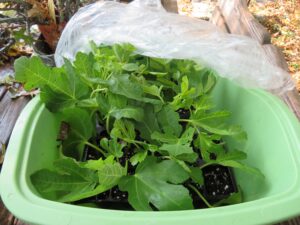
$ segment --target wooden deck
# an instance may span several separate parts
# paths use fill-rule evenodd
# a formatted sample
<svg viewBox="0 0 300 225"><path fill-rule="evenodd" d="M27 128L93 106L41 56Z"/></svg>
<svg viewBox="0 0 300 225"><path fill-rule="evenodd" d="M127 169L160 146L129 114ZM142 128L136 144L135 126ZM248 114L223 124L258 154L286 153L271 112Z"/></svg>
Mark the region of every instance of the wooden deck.
<svg viewBox="0 0 300 225"><path fill-rule="evenodd" d="M259 41L269 58L270 62L275 64L287 70L287 65L281 52L281 51L271 44L270 39L270 35L263 26L258 23L248 10L247 7L246 0L219 0L219 5L216 9L211 20L211 22L218 26L226 32L248 36ZM12 100L10 94L4 86L0 86L0 143L8 144L10 135L17 118L29 100L29 98L22 97L14 100ZM300 120L300 109L299 96L295 89L288 93L280 96L286 103ZM20 221L10 214L0 200L0 225L27 225ZM177 13L177 9L176 0L162 0L164 7L169 11ZM300 217L277 224L278 225L300 225ZM227 3L231 1L230 8ZM0 73L0 77L4 75ZM1 144L0 146L0 152L1 150Z"/></svg>
<svg viewBox="0 0 300 225"><path fill-rule="evenodd" d="M13 100L10 93L5 86L0 86L0 154L2 151L2 144L7 145L13 128L18 117L20 113L25 106L29 100L29 98L21 97ZM5 207L0 198L0 225L26 225L17 219L11 214L9 212ZM0 78L1 78L12 72L12 68L8 65L0 69Z"/></svg>

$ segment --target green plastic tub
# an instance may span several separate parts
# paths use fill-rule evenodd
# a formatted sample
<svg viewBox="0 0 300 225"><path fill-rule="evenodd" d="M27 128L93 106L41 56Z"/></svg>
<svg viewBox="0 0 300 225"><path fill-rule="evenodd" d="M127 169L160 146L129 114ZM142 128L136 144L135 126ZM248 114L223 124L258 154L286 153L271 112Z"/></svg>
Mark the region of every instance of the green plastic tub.
<svg viewBox="0 0 300 225"><path fill-rule="evenodd" d="M263 91L257 90L245 90L226 80L219 80L214 94L218 107L231 110L233 114L231 122L242 125L248 134L248 140L244 146L238 146L235 142L228 143L233 147L242 148L248 155L247 163L260 169L265 175L265 180L260 179L246 173L235 172L236 178L244 193L245 202L240 204L215 208L183 211L153 212L109 210L65 204L47 200L40 197L34 189L29 178L30 174L39 169L50 166L58 155L58 151L56 147L56 138L59 127L59 121L44 106L37 97L30 102L19 117L12 135L3 167L0 182L2 199L9 210L17 217L30 224L49 225L165 225L219 225L227 225L268 224L287 219L300 214L300 126L298 121L286 106L277 98Z"/></svg>

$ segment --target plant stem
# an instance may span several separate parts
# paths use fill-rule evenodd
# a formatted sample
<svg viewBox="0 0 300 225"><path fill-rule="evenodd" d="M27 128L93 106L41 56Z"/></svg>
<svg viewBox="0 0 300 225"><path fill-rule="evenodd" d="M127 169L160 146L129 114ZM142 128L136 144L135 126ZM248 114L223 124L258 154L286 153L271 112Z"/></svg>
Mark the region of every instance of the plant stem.
<svg viewBox="0 0 300 225"><path fill-rule="evenodd" d="M145 144L145 142L134 140L135 143L140 144Z"/></svg>
<svg viewBox="0 0 300 225"><path fill-rule="evenodd" d="M190 184L187 185L199 196L202 200L209 208L213 208L213 207L205 198L198 190L197 188Z"/></svg>
<svg viewBox="0 0 300 225"><path fill-rule="evenodd" d="M215 163L208 163L204 164L198 168L202 169L210 165L213 165Z"/></svg>
<svg viewBox="0 0 300 225"><path fill-rule="evenodd" d="M142 145L146 143L144 142L135 140L131 140L126 138L121 139L124 140L126 142L134 145L138 148L141 147L137 145L139 144Z"/></svg>
<svg viewBox="0 0 300 225"><path fill-rule="evenodd" d="M170 159L171 161L171 157L169 156L164 156L161 158L166 159Z"/></svg>
<svg viewBox="0 0 300 225"><path fill-rule="evenodd" d="M135 146L137 146L135 147L139 149L140 145L139 147L138 144L134 142L132 144Z"/></svg>
<svg viewBox="0 0 300 225"><path fill-rule="evenodd" d="M157 96L164 105L165 103L163 99L160 95Z"/></svg>
<svg viewBox="0 0 300 225"><path fill-rule="evenodd" d="M85 144L100 152L101 154L105 156L106 154L102 149L95 145L87 141L83 143Z"/></svg>
<svg viewBox="0 0 300 225"><path fill-rule="evenodd" d="M106 91L107 91L107 88L98 88L94 90L93 90L91 94L90 93L90 98L92 98L97 92Z"/></svg>
<svg viewBox="0 0 300 225"><path fill-rule="evenodd" d="M180 122L191 122L191 120L187 119L179 119Z"/></svg>

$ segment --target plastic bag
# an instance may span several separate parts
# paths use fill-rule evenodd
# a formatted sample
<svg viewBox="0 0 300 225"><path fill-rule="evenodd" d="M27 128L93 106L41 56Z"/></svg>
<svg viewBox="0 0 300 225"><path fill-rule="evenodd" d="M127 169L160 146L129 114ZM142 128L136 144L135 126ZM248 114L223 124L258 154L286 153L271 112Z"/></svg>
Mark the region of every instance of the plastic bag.
<svg viewBox="0 0 300 225"><path fill-rule="evenodd" d="M213 69L221 76L234 81L243 87L252 88L261 88L270 91L274 93L281 94L289 90L293 89L294 85L290 75L282 69L271 64L268 60L259 43L248 37L224 33L214 25L206 21L187 17L176 14L166 12L161 5L159 0L136 0L129 4L105 1L100 1L82 8L71 18L63 32L58 44L55 56L55 61L57 66L62 66L64 57L72 61L78 51L87 52L91 51L90 44L91 39L97 44L130 43L136 46L139 53L153 57L187 59L191 59L203 65Z"/></svg>

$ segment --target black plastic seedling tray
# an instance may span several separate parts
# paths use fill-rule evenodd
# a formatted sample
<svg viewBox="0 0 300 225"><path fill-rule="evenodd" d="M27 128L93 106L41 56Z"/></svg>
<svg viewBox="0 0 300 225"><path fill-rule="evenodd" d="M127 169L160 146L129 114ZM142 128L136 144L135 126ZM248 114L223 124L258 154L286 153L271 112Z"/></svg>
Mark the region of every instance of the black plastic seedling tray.
<svg viewBox="0 0 300 225"><path fill-rule="evenodd" d="M218 165L211 165L203 168L204 185L200 185L190 180L186 181L186 185L188 189L187 183L193 184L198 190L207 200L211 205L225 199L233 193L238 192L238 190L234 176L233 172L230 168ZM101 208L123 210L133 210L133 209L128 202L128 193L126 192L120 191L118 187L111 188L112 189L95 196L85 199L79 201L74 204L92 203L96 205ZM84 152L83 161L100 158L101 154L92 149L86 148ZM190 192L193 199L193 203L195 208L205 208L207 207L198 195L192 190ZM132 153L128 153L131 151L125 151L124 156L120 160L121 163L132 156ZM128 163L128 170L129 174L134 172L135 168ZM198 159L196 163L200 167L203 163L202 159ZM156 209L153 207L154 211Z"/></svg>

